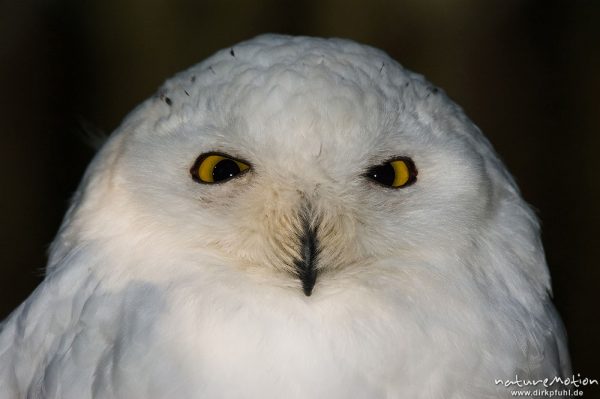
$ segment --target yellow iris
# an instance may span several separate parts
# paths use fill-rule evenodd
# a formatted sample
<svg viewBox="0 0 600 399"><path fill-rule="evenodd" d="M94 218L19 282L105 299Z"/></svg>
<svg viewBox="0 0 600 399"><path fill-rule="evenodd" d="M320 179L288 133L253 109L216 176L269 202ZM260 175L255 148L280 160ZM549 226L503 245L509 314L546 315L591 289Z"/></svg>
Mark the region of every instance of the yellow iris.
<svg viewBox="0 0 600 399"><path fill-rule="evenodd" d="M410 177L410 172L408 167L405 161L401 160L395 160L390 163L394 170L395 174L394 180L391 187L401 187L405 185L409 181Z"/></svg>

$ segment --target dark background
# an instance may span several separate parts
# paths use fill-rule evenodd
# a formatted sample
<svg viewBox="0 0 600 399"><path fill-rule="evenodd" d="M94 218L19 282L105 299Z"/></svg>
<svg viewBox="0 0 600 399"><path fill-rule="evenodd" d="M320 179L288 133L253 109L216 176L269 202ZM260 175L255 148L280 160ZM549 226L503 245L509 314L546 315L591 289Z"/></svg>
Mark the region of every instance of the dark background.
<svg viewBox="0 0 600 399"><path fill-rule="evenodd" d="M47 250L81 176L93 153L80 132L95 126L109 133L137 103L151 95L164 79L222 48L264 32L346 37L384 49L405 66L423 74L453 97L485 132L518 181L526 200L539 211L548 261L553 277L555 301L569 333L574 370L587 377L600 379L598 340L600 329L598 318L600 253L600 157L596 156L600 146L600 1L429 0L385 1L381 0L261 1L160 1L156 0L40 1L0 1L0 190L0 319L27 297L42 278ZM597 396L600 389L586 389L585 397Z"/></svg>

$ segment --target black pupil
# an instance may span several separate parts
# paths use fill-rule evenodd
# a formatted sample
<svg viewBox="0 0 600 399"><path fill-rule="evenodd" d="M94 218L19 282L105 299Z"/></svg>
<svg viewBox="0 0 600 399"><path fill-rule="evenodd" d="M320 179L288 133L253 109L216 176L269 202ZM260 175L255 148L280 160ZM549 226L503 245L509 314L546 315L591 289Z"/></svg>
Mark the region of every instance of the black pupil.
<svg viewBox="0 0 600 399"><path fill-rule="evenodd" d="M223 159L216 164L214 168L212 173L214 181L217 182L225 180L235 176L240 173L240 169L237 163L230 159Z"/></svg>
<svg viewBox="0 0 600 399"><path fill-rule="evenodd" d="M394 182L395 178L395 171L393 167L390 163L387 163L382 165L376 166L369 170L368 175L370 178L384 185L388 186L392 186Z"/></svg>

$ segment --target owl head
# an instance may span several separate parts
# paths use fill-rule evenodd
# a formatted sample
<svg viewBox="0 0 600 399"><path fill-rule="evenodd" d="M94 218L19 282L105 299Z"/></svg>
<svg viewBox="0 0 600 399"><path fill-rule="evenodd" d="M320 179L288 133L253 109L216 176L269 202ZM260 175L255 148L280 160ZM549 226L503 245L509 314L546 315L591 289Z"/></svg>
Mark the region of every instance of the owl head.
<svg viewBox="0 0 600 399"><path fill-rule="evenodd" d="M455 103L421 76L408 71L381 51L345 40L265 35L223 50L167 81L156 94L132 112L104 146L88 170L51 253L50 270L57 268L74 248L89 247L98 252L97 273L128 278L156 278L181 273L182 267L202 269L208 281L223 272L236 276L232 283L258 290L276 288L294 296L313 296L379 284L384 278L396 281L410 295L434 282L472 289L474 280L481 291L528 300L546 295L549 283L535 217L520 196L517 187L486 139ZM101 262L113 256L118 262Z"/></svg>

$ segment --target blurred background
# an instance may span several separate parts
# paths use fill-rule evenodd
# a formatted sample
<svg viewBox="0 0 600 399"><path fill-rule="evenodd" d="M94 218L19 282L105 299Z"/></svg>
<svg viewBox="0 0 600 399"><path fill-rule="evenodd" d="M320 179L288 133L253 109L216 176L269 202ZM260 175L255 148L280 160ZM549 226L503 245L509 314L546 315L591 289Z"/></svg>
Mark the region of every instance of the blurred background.
<svg viewBox="0 0 600 399"><path fill-rule="evenodd" d="M42 279L47 249L94 150L85 141L82 131L98 129L110 133L136 104L153 94L164 79L223 48L265 32L346 37L381 48L408 68L424 74L459 103L487 135L518 181L526 200L535 207L542 222L543 238L553 279L555 301L568 330L574 371L600 380L598 361L600 260L600 49L600 1L434 0L341 0L287 1L97 0L0 1L0 87L4 93L0 102L0 179L0 320L25 299ZM594 397L600 390L587 388L585 397Z"/></svg>

